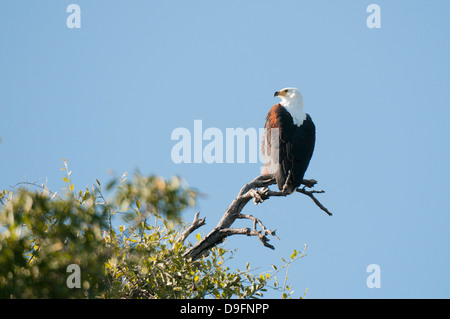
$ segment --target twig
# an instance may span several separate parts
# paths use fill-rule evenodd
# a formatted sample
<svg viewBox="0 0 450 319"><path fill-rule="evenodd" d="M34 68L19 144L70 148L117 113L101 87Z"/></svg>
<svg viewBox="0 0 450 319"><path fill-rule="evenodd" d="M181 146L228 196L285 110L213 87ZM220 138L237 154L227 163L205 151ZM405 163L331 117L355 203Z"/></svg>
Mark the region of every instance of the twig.
<svg viewBox="0 0 450 319"><path fill-rule="evenodd" d="M256 224L259 224L262 229L263 230L265 235L269 235L268 234L273 236L279 240L279 238L276 234L276 230L272 231L272 230L266 228L259 219L251 215L245 214L239 214L237 217L237 218L242 219L248 219L253 220L253 227L256 232Z"/></svg>
<svg viewBox="0 0 450 319"><path fill-rule="evenodd" d="M303 188L298 188L296 191L306 195L310 197L318 207L330 216L332 216L332 214L327 208L323 206L320 202L313 194L318 193L324 193L326 192L322 190L318 191L311 190L313 191L308 191Z"/></svg>
<svg viewBox="0 0 450 319"><path fill-rule="evenodd" d="M223 237L227 237L232 235L241 234L249 236L257 236L260 240L264 246L273 250L276 248L272 245L267 243L269 240L261 231L251 230L248 228L227 228L225 229L221 229L219 233L223 235Z"/></svg>
<svg viewBox="0 0 450 319"><path fill-rule="evenodd" d="M197 212L194 217L193 224L192 222L191 226L182 233L177 240L177 242L182 242L193 232L200 227L206 224L205 221L206 217L205 217L201 219L198 218L200 213L201 212Z"/></svg>
<svg viewBox="0 0 450 319"><path fill-rule="evenodd" d="M111 235L112 233L112 218L111 209L109 204L104 197L102 193L100 188L97 185L93 184L93 185L99 194L100 197L103 201L107 208L108 215L109 229Z"/></svg>
<svg viewBox="0 0 450 319"><path fill-rule="evenodd" d="M58 196L56 192L53 192L51 191L46 187L42 185L37 184L36 185L37 181L35 182L19 182L12 186L10 186L10 188L14 188L19 185L24 184L28 186L34 186L42 189L48 192L53 196L51 197L56 197L61 200L63 199L59 196Z"/></svg>

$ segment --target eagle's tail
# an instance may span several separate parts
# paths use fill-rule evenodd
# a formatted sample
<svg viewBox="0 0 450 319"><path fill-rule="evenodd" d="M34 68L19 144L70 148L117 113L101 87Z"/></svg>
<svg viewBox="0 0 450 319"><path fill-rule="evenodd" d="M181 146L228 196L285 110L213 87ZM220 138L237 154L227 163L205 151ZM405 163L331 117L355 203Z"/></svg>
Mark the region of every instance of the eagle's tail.
<svg viewBox="0 0 450 319"><path fill-rule="evenodd" d="M276 173L275 178L276 176L277 185L280 191L282 191L288 194L292 194L296 189L299 185L295 182L290 170L286 176L281 172L282 170L281 169Z"/></svg>

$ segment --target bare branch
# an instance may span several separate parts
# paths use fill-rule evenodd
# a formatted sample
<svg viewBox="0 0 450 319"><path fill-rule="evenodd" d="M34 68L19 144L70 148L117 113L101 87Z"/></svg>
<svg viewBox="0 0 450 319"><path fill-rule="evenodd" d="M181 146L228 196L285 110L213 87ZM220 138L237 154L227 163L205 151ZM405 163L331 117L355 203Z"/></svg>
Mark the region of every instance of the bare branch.
<svg viewBox="0 0 450 319"><path fill-rule="evenodd" d="M248 228L227 228L225 229L221 229L219 233L223 235L223 237L227 237L232 235L241 234L249 236L257 236L260 240L264 246L273 250L276 248L272 245L268 243L269 239L263 234L262 235L261 231L251 230Z"/></svg>
<svg viewBox="0 0 450 319"><path fill-rule="evenodd" d="M265 247L274 249L273 245L268 244L267 234L279 239L275 232L265 227L259 219L251 215L241 213L246 204L252 199L257 204L262 203L271 197L284 197L290 194L284 186L282 191L271 191L268 187L276 183L275 177L269 174L259 176L249 183L244 185L237 196L232 202L215 228L199 242L184 253L184 257L189 257L195 260L208 253L210 249L224 241L226 237L237 234L251 236L257 236ZM317 206L331 216L330 212L315 198L313 194L322 193L325 191L305 190L306 187L310 188L317 184L317 180L303 180L302 183L305 187L301 188L296 189L297 192L307 195L315 202ZM180 241L184 240L196 229L204 225L204 218L201 221L196 213L193 224L180 236ZM249 228L232 228L231 226L236 219L248 219L253 221L253 231ZM258 231L256 227L258 224L262 229Z"/></svg>
<svg viewBox="0 0 450 319"><path fill-rule="evenodd" d="M10 186L10 188L14 188L19 185L27 185L26 189L27 189L31 186L32 186L43 189L45 191L46 191L51 194L52 198L55 197L62 200L62 198L58 196L56 192L53 192L48 189L44 184L41 185L37 184L37 181L33 182L19 182L12 186Z"/></svg>
<svg viewBox="0 0 450 319"><path fill-rule="evenodd" d="M256 232L256 224L259 224L263 231L264 231L264 235L268 235L268 234L273 236L279 240L278 236L276 234L276 230L272 231L272 230L266 228L259 219L251 215L243 214L239 214L237 217L237 218L242 219L249 219L253 221L253 227Z"/></svg>
<svg viewBox="0 0 450 319"><path fill-rule="evenodd" d="M318 191L308 191L303 188L298 188L296 191L306 195L310 197L319 208L325 212L330 216L332 216L332 213L325 207L321 204L319 200L317 200L315 196L312 194L319 193L324 193L326 192L322 190Z"/></svg>
<svg viewBox="0 0 450 319"><path fill-rule="evenodd" d="M309 188L310 188L314 187L317 183L317 181L313 179L307 180L308 179L303 179L302 182L302 184Z"/></svg>
<svg viewBox="0 0 450 319"><path fill-rule="evenodd" d="M205 217L201 219L198 218L200 213L201 212L197 212L194 217L193 223L192 223L190 227L183 232L177 240L177 242L182 242L193 232L197 229L206 224L205 221L206 217Z"/></svg>

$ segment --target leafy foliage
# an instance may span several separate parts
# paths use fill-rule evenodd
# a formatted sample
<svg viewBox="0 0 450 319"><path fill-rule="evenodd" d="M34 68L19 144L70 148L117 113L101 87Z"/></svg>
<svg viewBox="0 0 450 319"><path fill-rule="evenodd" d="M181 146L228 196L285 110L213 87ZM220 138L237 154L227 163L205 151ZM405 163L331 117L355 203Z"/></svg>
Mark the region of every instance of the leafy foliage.
<svg viewBox="0 0 450 319"><path fill-rule="evenodd" d="M66 193L63 199L44 185L22 183L23 187L13 191L3 190L0 195L0 298L237 298L260 298L269 287L281 291L283 299L289 297L293 290L286 283L290 263L304 256L304 252L295 251L279 269L273 264L273 273L252 274L248 263L243 271L230 269L225 262L235 254L222 247L214 247L208 256L194 262L182 256L190 244L179 240L181 232L188 226L181 221L181 211L195 206L198 193L177 176L166 180L158 176L143 176L137 172L130 182L125 175L113 179L103 190L99 180L90 188L76 192L70 178L71 173L64 159L63 170L67 173L63 179L67 184ZM81 288L69 288L66 282L70 274L66 271L71 264L79 265L81 270ZM284 283L280 285L275 275L282 270L287 271ZM113 224L121 225L113 228Z"/></svg>
<svg viewBox="0 0 450 319"><path fill-rule="evenodd" d="M100 211L96 210L94 202L86 203L82 205L73 199L62 200L58 199L50 200L45 194L21 189L7 200L0 215L1 228L0 239L0 297L29 298L57 298L93 296L105 287L103 280L105 273L103 265L110 255L109 250L103 243L102 231L105 227L105 215ZM78 264L83 270L83 290L69 290L65 284L67 276L66 267L71 264Z"/></svg>

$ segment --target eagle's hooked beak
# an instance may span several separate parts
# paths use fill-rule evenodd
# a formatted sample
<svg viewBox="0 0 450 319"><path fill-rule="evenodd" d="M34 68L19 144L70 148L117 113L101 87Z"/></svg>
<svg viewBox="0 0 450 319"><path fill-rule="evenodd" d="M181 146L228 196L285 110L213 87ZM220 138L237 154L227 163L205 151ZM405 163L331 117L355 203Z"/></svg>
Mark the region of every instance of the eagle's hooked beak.
<svg viewBox="0 0 450 319"><path fill-rule="evenodd" d="M285 96L287 92L287 90L280 90L282 91L277 91L274 93L274 97L279 96Z"/></svg>

